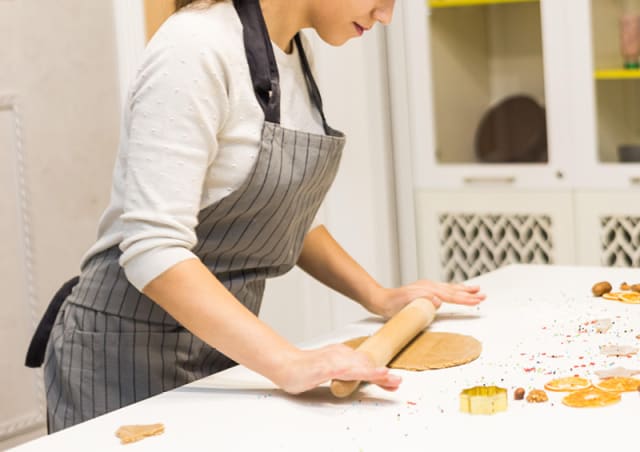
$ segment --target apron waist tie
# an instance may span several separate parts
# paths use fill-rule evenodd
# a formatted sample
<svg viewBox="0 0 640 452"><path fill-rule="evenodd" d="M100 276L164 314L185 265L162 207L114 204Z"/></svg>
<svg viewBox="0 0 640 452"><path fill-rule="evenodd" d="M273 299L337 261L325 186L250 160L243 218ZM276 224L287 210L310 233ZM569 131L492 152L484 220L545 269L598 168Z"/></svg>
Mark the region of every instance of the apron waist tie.
<svg viewBox="0 0 640 452"><path fill-rule="evenodd" d="M51 301L38 325L32 338L26 355L25 366L32 368L37 368L43 365L46 348L50 335L52 329L61 306L79 280L78 275L64 284L56 293Z"/></svg>

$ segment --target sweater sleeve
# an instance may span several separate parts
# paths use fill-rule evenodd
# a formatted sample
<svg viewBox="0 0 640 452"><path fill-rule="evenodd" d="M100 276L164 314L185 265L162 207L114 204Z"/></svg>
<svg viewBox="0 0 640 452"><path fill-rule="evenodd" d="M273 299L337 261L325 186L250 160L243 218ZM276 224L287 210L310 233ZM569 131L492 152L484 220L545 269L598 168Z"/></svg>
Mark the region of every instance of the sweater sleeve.
<svg viewBox="0 0 640 452"><path fill-rule="evenodd" d="M225 88L223 67L204 29L198 34L198 13L179 13L168 20L149 44L144 60L131 91L128 105L124 155L126 169L122 220L123 232L120 262L128 279L140 291L151 281L177 263L196 256L191 250L197 242L195 230L207 168L215 157L218 149L217 135L228 113L228 96Z"/></svg>

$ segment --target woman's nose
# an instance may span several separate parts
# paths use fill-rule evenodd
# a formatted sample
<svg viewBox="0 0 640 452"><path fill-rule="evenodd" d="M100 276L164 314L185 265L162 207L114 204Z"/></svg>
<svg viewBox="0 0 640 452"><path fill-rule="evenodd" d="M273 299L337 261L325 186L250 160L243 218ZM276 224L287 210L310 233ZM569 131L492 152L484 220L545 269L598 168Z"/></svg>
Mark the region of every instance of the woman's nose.
<svg viewBox="0 0 640 452"><path fill-rule="evenodd" d="M387 0L382 2L382 4L375 9L373 15L374 19L384 25L388 25L391 21L395 2L395 0Z"/></svg>

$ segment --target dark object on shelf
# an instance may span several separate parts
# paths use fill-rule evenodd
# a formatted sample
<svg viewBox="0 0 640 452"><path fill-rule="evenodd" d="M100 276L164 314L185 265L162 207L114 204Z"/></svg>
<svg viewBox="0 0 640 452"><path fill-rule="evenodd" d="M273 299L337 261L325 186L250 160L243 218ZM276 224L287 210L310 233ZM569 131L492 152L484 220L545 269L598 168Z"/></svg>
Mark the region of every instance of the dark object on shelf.
<svg viewBox="0 0 640 452"><path fill-rule="evenodd" d="M547 138L545 109L532 98L525 95L516 95L504 99L487 111L479 124L475 137L475 155L480 162L495 163L520 163L547 162Z"/></svg>
<svg viewBox="0 0 640 452"><path fill-rule="evenodd" d="M640 144L623 144L618 146L618 157L620 162L640 162Z"/></svg>

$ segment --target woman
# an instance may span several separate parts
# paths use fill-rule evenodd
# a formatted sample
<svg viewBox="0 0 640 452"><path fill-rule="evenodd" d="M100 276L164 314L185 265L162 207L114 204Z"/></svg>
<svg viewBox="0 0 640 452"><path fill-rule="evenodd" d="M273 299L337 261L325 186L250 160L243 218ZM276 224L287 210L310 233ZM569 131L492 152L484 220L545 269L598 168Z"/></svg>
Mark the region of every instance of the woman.
<svg viewBox="0 0 640 452"><path fill-rule="evenodd" d="M472 306L483 299L477 288L421 281L396 289L381 288L332 238L323 226L312 227L313 219L336 173L345 137L328 126L299 31L310 26L329 44L340 45L378 23L389 23L395 0L225 0L221 1L177 1L178 12L165 23L150 42L130 94L114 177L111 201L100 222L98 240L83 258L81 275L64 286L55 297L33 341L28 363L39 366L44 354L49 426L53 432L240 363L267 377L286 392L301 393L333 378L368 381L393 391L401 382L385 368L375 368L364 355L340 344L313 350L300 350L282 338L257 318L266 279L285 273L296 264L317 279L363 305L368 311L388 318L417 296Z"/></svg>

